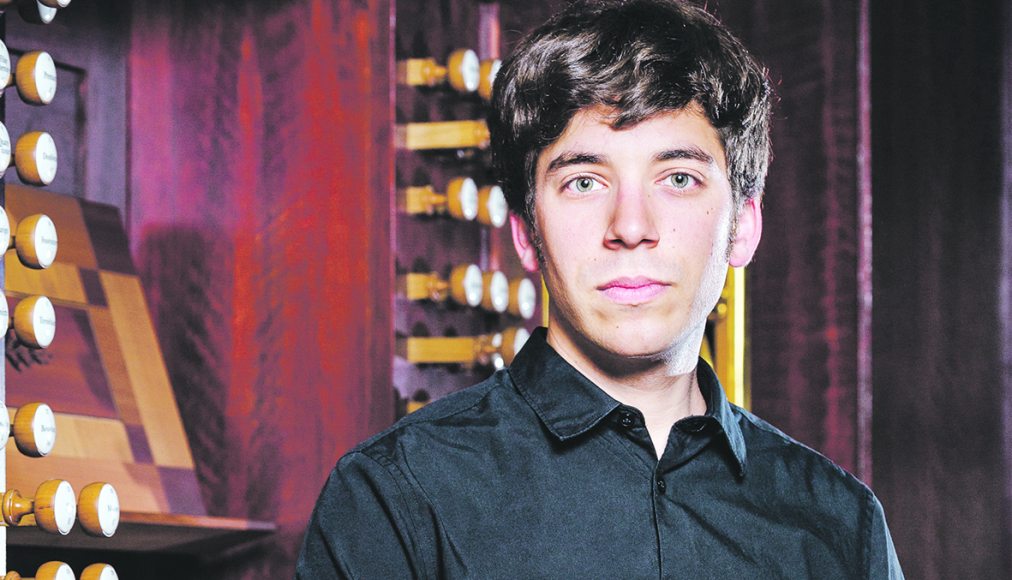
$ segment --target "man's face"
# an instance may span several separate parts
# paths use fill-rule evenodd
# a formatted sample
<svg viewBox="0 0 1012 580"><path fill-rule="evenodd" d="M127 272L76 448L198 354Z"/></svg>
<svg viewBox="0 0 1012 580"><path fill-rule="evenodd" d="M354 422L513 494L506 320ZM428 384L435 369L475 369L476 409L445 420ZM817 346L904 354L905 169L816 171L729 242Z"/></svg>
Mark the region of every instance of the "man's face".
<svg viewBox="0 0 1012 580"><path fill-rule="evenodd" d="M739 225L729 247L734 210L724 151L717 132L694 105L683 110L659 114L636 125L615 131L609 126L606 108L586 109L576 114L561 137L539 155L536 171L535 220L540 237L543 263L539 264L532 237L520 219L513 216L514 237L523 265L532 272L540 266L552 299L549 311L549 342L562 353L593 359L594 364L620 366L658 360L694 368L707 315L719 298L729 261L735 266L747 264L758 241L761 222L757 201L747 201L739 214Z"/></svg>

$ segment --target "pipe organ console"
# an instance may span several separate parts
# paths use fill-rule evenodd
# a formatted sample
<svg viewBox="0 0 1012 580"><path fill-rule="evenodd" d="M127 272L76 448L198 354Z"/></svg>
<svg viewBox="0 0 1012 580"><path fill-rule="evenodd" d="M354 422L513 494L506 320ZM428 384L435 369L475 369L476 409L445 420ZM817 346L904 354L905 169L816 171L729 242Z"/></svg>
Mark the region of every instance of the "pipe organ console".
<svg viewBox="0 0 1012 580"><path fill-rule="evenodd" d="M30 485L38 486L33 496L27 498L9 484L11 453L29 458L52 457L56 442L58 416L46 402L22 402L9 410L6 404L9 393L5 373L0 373L0 450L0 489L5 489L0 498L0 511L4 525L0 527L0 574L4 580L16 580L23 577L17 572L8 570L8 544L17 527L35 528L59 536L67 536L78 520L83 534L101 538L111 537L119 527L120 515L119 495L111 484L102 482L86 484L77 498L70 482L59 478L40 478ZM7 356L17 371L16 359L33 349L46 349L54 342L56 327L56 308L50 298L31 291L62 287L33 282L35 274L53 266L59 246L56 221L44 212L23 211L17 221L7 211L7 187L0 181L0 245L16 254L18 260L4 259L5 268L0 270L0 280L6 289L11 279L22 281L17 289L4 291L16 302L11 316L6 294L0 302L0 323L6 335ZM13 86L24 103L42 107L53 102L57 92L57 67L52 56L44 50L14 51L18 56L13 61L5 41L5 18L16 8L20 16L29 23L44 24L52 21L58 10L68 6L71 0L0 0L0 91ZM52 183L56 175L58 159L55 141L48 132L28 131L13 142L0 116L0 178L13 164L20 180L29 185L42 187ZM67 563L51 560L37 568L33 577L40 580L75 580L74 571ZM80 575L83 580L117 580L116 570L103 563L87 566ZM22 353L11 358L18 348Z"/></svg>
<svg viewBox="0 0 1012 580"><path fill-rule="evenodd" d="M514 253L508 222L509 210L502 188L495 183L485 150L489 144L489 131L485 120L495 78L500 68L498 3L462 2L459 11L421 20L397 14L395 162L397 177L397 208L394 234L396 269L394 381L403 398L399 412L412 412L431 400L478 382L509 363L526 340L539 312L539 286L527 276ZM426 219L430 216L445 216L453 219Z"/></svg>

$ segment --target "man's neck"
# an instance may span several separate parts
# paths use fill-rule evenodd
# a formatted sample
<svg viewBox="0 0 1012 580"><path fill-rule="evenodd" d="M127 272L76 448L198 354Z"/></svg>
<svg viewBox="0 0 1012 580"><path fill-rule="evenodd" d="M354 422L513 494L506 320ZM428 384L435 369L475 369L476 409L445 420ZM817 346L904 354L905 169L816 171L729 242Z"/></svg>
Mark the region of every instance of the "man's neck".
<svg viewBox="0 0 1012 580"><path fill-rule="evenodd" d="M641 411L658 459L663 455L670 431L675 422L689 416L706 414L706 403L697 383L695 366L696 356L676 355L663 359L638 361L616 368L601 364L563 336L555 335L549 329L547 342L570 364L615 400Z"/></svg>

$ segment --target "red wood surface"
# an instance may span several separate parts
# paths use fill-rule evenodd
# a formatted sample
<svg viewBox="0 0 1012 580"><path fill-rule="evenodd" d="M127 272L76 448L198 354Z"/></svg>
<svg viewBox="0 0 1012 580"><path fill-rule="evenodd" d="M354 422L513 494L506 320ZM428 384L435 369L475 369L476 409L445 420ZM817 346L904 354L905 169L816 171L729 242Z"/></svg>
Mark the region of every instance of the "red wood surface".
<svg viewBox="0 0 1012 580"><path fill-rule="evenodd" d="M196 460L209 514L278 522L279 535L240 564L228 563L208 577L255 578L290 576L302 533L319 490L339 455L393 419L390 219L392 186L390 1L305 0L235 3L164 0L134 4L129 63L130 183L129 234Z"/></svg>

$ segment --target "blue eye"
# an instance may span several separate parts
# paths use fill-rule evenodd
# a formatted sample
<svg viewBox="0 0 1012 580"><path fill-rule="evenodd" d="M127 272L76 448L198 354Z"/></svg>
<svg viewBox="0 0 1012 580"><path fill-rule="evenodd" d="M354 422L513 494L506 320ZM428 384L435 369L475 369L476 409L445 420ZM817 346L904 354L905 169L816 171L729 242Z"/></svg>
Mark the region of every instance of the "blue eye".
<svg viewBox="0 0 1012 580"><path fill-rule="evenodd" d="M684 173L675 173L668 177L671 185L677 189L685 189L694 184L695 178L688 174Z"/></svg>

